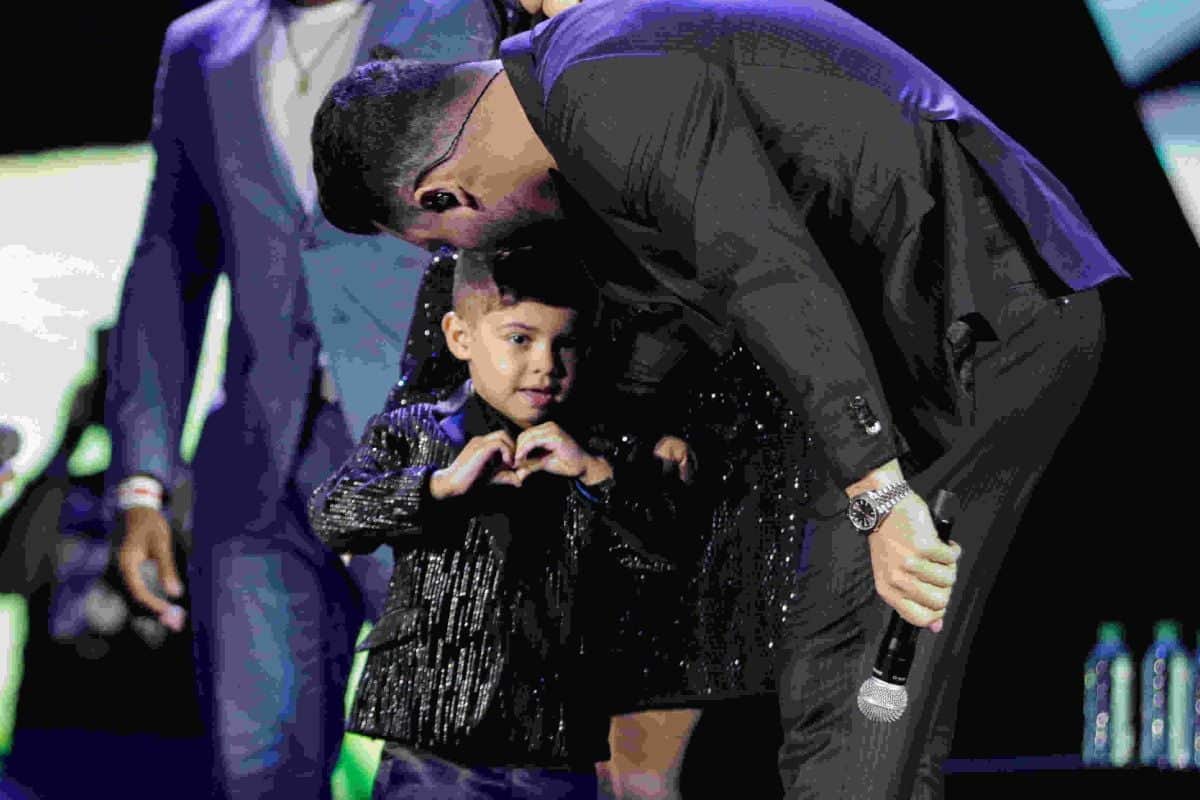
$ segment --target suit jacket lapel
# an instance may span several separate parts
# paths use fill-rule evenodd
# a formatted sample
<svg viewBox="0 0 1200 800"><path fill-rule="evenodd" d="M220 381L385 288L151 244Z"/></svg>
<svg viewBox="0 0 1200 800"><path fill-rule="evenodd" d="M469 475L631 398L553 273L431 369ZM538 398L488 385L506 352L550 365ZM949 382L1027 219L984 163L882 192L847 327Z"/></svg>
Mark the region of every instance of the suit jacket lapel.
<svg viewBox="0 0 1200 800"><path fill-rule="evenodd" d="M354 62L356 66L362 64L370 59L370 51L377 44L386 43L395 48L409 37L428 15L428 5L418 0L414 2L394 3L395 10L382 8L378 3L371 2L370 15L357 51Z"/></svg>
<svg viewBox="0 0 1200 800"><path fill-rule="evenodd" d="M208 91L214 119L245 119L248 114L254 115L242 126L226 126L234 130L237 158L237 164L222 163L230 174L229 179L238 182L238 192L265 213L284 216L292 220L303 215L303 205L293 185L289 168L275 148L262 103L258 57L258 42L272 10L271 0L251 0L229 13L224 33L216 39L222 43L211 55L207 66L210 79ZM276 219L276 223L285 223L286 219Z"/></svg>

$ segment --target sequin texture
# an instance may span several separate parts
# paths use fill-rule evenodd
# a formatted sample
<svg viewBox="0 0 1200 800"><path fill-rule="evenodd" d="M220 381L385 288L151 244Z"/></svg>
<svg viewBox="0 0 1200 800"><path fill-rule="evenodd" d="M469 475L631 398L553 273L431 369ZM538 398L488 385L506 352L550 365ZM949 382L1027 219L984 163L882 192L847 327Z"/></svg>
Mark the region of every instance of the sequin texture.
<svg viewBox="0 0 1200 800"><path fill-rule="evenodd" d="M605 718L580 687L584 643L571 609L583 552L590 543L597 513L566 479L546 475L532 476L520 490L504 487L449 501L433 501L426 490L429 473L449 465L461 447L442 424L466 401L453 398L437 406L425 403L401 406L374 418L356 454L316 492L311 511L314 530L336 552L367 552L384 542L394 546L396 563L383 616L361 647L369 653L349 721L349 729L444 755L500 763L558 765L590 761L604 756Z"/></svg>

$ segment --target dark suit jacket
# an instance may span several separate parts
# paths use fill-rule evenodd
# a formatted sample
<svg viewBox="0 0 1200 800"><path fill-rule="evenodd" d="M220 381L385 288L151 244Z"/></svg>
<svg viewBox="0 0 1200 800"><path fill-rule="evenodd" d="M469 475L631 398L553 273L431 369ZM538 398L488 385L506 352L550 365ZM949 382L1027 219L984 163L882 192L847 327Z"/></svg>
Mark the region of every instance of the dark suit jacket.
<svg viewBox="0 0 1200 800"><path fill-rule="evenodd" d="M505 69L534 128L557 162L559 187L570 217L595 216L641 263L637 270L598 266L613 291L654 301L678 303L691 324L713 347L723 350L737 333L805 417L814 435L813 464L825 490L816 503L817 513L834 513L845 501L839 490L896 455L897 439L887 407L924 409L936 414L963 415L954 353L968 348L946 344L966 323L976 338L1004 338L1007 290L1035 276L997 274L985 230L998 219L1050 268L1036 279L1053 293L1085 289L1125 273L1099 241L1068 192L1042 165L910 54L843 12L816 0L691 0L590 0L501 45ZM979 209L996 204L990 220Z"/></svg>

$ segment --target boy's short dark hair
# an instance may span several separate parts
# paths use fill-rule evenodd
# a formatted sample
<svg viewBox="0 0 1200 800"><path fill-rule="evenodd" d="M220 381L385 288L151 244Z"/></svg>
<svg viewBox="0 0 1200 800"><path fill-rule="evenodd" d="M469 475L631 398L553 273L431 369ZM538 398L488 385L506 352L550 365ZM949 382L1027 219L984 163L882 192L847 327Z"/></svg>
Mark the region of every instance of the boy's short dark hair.
<svg viewBox="0 0 1200 800"><path fill-rule="evenodd" d="M576 310L580 327L592 327L598 307L598 292L580 256L562 244L543 244L498 250L463 250L458 252L453 281L453 302L456 312L472 304L475 297L484 300L479 307L483 313L524 301L532 301L551 306Z"/></svg>

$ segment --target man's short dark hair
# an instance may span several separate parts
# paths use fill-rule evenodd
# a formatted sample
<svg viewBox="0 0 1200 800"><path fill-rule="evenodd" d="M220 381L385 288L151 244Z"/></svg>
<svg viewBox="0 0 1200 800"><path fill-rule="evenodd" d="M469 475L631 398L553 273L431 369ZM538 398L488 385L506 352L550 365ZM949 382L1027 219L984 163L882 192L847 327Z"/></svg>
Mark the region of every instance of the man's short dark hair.
<svg viewBox="0 0 1200 800"><path fill-rule="evenodd" d="M316 115L312 132L314 166L321 208L329 221L343 231L361 234L378 234L377 222L398 231L406 228L421 211L405 201L414 178L449 147L458 126L445 124L446 111L470 86L474 78L455 71L458 65L392 58L367 62L336 83L322 103Z"/></svg>

